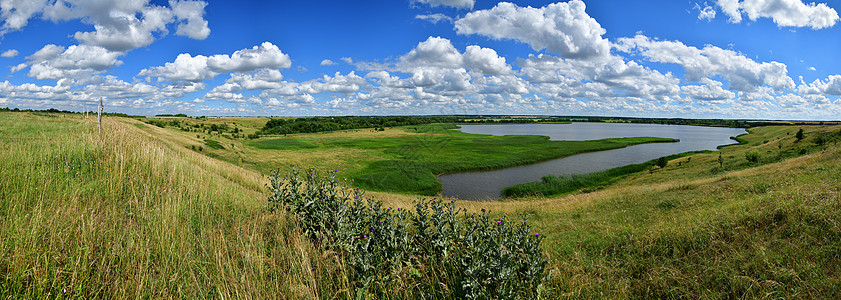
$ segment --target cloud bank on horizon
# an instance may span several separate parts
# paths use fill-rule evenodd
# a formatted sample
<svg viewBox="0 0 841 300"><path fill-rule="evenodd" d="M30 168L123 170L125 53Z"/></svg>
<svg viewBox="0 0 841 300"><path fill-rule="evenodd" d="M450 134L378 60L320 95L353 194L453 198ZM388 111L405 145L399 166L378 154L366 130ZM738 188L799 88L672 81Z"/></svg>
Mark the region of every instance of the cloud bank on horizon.
<svg viewBox="0 0 841 300"><path fill-rule="evenodd" d="M805 3L799 0L723 0L661 5L640 1L625 9L626 1L550 2L533 7L512 2L477 3L473 0L415 0L379 8L385 10L374 14L369 7L338 8L343 2L321 4L337 8L321 11L303 5L263 7L257 3L237 2L236 6L189 0L170 0L164 4L147 0L102 1L98 0L0 0L0 64L6 64L6 78L0 84L0 107L80 110L92 108L101 96L106 100L106 110L136 114L183 113L194 115L316 115L499 114L596 115L704 118L838 119L841 106L841 64L834 58L841 44L826 38L837 36L838 12L826 3ZM263 18L276 10L299 14Z"/></svg>

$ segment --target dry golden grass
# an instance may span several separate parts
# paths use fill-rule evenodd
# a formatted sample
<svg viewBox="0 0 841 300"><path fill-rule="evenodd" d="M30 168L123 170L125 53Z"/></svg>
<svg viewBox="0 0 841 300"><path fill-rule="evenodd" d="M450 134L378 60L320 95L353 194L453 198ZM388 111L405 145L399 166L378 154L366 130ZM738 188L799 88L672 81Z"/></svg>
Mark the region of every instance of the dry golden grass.
<svg viewBox="0 0 841 300"><path fill-rule="evenodd" d="M95 124L72 118L45 118L22 113L0 115L0 126L15 134L13 142L4 141L0 158L2 173L0 211L0 294L11 297L132 298L317 298L325 284L314 281L313 269L325 268L316 251L305 241L298 240L295 227L288 224L285 216L265 212L264 176L200 154L152 135L167 132L145 132L123 120L103 119L103 138L96 136ZM341 281L335 281L329 291L342 290Z"/></svg>

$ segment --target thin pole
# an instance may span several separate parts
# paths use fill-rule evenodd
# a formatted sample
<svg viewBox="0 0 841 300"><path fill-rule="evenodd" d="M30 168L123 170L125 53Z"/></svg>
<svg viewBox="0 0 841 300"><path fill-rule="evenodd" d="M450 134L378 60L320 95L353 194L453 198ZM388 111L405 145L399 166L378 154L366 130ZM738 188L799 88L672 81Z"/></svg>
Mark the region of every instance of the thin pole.
<svg viewBox="0 0 841 300"><path fill-rule="evenodd" d="M100 97L100 101L98 117L98 132L101 137L101 126L103 107L103 101L102 97Z"/></svg>

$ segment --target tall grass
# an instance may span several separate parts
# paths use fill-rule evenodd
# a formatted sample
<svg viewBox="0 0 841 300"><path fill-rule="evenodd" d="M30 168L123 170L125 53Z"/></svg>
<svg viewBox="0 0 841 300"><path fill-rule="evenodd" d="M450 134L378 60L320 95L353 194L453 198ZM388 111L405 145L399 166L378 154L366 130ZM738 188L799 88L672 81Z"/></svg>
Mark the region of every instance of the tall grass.
<svg viewBox="0 0 841 300"><path fill-rule="evenodd" d="M330 278L319 274L326 266L309 242L298 238L297 229L286 222L286 216L266 213L264 178L258 174L207 158L184 148L164 143L145 134L138 128L107 118L103 119L103 137L96 136L96 123L82 121L78 115L37 116L25 113L1 113L0 118L0 255L0 298L70 297L75 298L293 298L333 297L343 286L339 275L328 284L317 282L313 278Z"/></svg>

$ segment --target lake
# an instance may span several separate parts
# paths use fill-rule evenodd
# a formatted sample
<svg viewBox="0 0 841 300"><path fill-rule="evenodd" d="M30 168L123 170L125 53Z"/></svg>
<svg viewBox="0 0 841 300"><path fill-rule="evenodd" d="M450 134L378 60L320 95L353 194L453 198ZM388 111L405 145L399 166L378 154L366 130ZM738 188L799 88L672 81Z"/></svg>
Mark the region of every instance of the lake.
<svg viewBox="0 0 841 300"><path fill-rule="evenodd" d="M479 200L500 198L503 187L529 182L538 181L545 175L557 175L582 174L644 162L664 156L691 151L706 150L716 150L717 146L735 143L730 137L746 133L744 128L731 128L673 125L613 123L573 123L571 124L517 124L495 125L461 125L460 131L475 134L504 135L539 135L548 136L552 140L594 140L608 138L631 137L659 137L681 139L676 143L656 143L636 145L617 149L579 154L537 163L494 170L445 174L438 177L443 186L442 195L463 199Z"/></svg>

